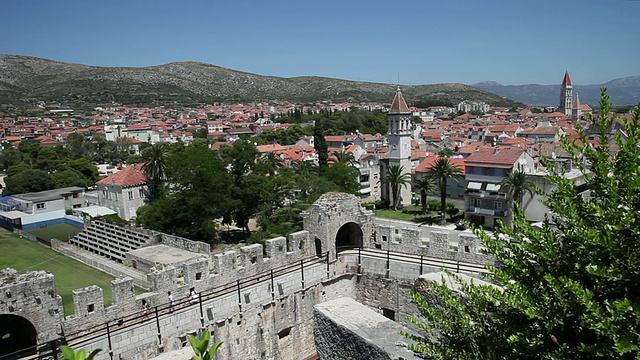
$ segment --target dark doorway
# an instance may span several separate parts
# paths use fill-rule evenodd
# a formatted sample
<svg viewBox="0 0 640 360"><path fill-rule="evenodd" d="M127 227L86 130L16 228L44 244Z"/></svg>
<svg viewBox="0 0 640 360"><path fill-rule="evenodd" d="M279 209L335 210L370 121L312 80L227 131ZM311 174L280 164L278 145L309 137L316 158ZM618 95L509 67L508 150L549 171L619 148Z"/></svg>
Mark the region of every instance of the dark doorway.
<svg viewBox="0 0 640 360"><path fill-rule="evenodd" d="M348 248L355 248L362 247L363 243L363 234L362 230L358 224L350 222L343 225L338 231L336 238L336 249L338 250Z"/></svg>
<svg viewBox="0 0 640 360"><path fill-rule="evenodd" d="M8 314L0 315L0 358L5 359L17 359L26 356L36 354L37 342L37 334L34 326L26 319L19 316Z"/></svg>
<svg viewBox="0 0 640 360"><path fill-rule="evenodd" d="M386 308L382 308L383 314L383 316L389 319L394 321L396 320L395 317L396 313L394 310Z"/></svg>
<svg viewBox="0 0 640 360"><path fill-rule="evenodd" d="M320 239L316 238L315 241L315 248L316 256L320 258L321 256L322 258L322 244Z"/></svg>

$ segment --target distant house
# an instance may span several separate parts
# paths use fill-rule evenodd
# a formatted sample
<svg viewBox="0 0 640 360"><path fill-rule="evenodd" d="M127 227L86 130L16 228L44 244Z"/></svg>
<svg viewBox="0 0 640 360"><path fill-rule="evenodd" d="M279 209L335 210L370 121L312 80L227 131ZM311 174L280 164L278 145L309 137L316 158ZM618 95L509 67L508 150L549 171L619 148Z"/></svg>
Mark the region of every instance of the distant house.
<svg viewBox="0 0 640 360"><path fill-rule="evenodd" d="M19 229L26 230L58 224L67 223L81 227L82 223L77 221L66 215L66 210L78 209L84 205L84 188L78 187L69 187L44 191L12 195L0 198L0 226L10 229Z"/></svg>
<svg viewBox="0 0 640 360"><path fill-rule="evenodd" d="M525 150L513 148L499 148L482 148L475 152L465 159L466 167L465 179L467 184L465 198L465 217L467 221L490 230L494 229L500 220L511 225L513 199L508 194L508 189L500 184L513 170L520 170L528 174L535 172L534 160Z"/></svg>
<svg viewBox="0 0 640 360"><path fill-rule="evenodd" d="M134 164L97 182L98 200L98 204L114 210L122 219L129 220L135 217L137 209L146 203L149 195L149 189L148 180L141 168L142 164Z"/></svg>
<svg viewBox="0 0 640 360"><path fill-rule="evenodd" d="M446 193L446 197L450 199L463 199L465 195L466 184L465 175L466 168L464 158L449 158L449 162L461 170L460 174L447 181ZM414 181L429 176L429 171L435 164L440 157L438 156L431 156L426 158L415 168ZM436 186L436 188L433 194L428 194L439 198L440 194L439 181L438 179L434 179ZM420 196L418 192L416 196Z"/></svg>

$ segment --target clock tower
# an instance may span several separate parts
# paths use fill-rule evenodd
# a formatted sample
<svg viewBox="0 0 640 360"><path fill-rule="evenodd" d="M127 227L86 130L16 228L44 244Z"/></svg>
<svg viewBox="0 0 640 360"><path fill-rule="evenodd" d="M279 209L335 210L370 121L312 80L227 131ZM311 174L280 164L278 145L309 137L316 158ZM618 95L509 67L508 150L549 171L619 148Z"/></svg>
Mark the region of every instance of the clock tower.
<svg viewBox="0 0 640 360"><path fill-rule="evenodd" d="M398 165L402 167L403 172L411 175L412 171L411 154L412 113L409 109L399 87L398 87L390 109L388 113L388 131L389 153L389 166ZM400 204L405 206L411 204L411 185L407 183L407 186L402 186L400 191L401 199Z"/></svg>

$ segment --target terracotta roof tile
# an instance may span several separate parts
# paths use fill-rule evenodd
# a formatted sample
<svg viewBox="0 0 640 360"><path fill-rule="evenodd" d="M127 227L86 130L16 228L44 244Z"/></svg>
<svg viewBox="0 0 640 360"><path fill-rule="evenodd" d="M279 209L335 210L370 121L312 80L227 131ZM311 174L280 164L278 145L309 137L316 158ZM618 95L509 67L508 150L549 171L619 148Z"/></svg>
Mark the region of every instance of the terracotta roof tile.
<svg viewBox="0 0 640 360"><path fill-rule="evenodd" d="M147 182L147 179L144 173L141 169L142 165L140 164L134 164L126 167L122 170L116 173L110 175L102 180L98 181L98 184L112 185L116 185L124 187L142 184Z"/></svg>

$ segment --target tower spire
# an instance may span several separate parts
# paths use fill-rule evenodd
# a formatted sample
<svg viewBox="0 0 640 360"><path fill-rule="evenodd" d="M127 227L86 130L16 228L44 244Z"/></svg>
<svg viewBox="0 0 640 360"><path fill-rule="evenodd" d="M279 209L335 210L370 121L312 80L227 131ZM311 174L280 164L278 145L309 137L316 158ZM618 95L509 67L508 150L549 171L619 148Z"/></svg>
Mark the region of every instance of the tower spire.
<svg viewBox="0 0 640 360"><path fill-rule="evenodd" d="M569 75L568 70L566 70L562 84L563 87L568 86L572 86L572 83Z"/></svg>
<svg viewBox="0 0 640 360"><path fill-rule="evenodd" d="M390 108L389 113L398 114L406 113L410 113L410 111L403 96L400 86L398 86L396 92L396 93Z"/></svg>

